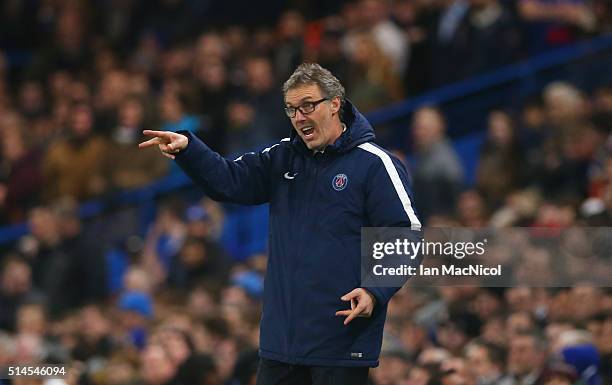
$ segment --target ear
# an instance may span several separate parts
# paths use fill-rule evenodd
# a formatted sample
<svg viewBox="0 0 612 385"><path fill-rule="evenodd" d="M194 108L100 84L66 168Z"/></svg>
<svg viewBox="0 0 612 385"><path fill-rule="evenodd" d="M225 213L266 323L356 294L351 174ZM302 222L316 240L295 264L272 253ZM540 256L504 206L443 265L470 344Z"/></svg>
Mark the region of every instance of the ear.
<svg viewBox="0 0 612 385"><path fill-rule="evenodd" d="M337 114L339 111L341 106L340 99L339 97L334 97L331 101L330 106L331 104L331 108L332 114Z"/></svg>

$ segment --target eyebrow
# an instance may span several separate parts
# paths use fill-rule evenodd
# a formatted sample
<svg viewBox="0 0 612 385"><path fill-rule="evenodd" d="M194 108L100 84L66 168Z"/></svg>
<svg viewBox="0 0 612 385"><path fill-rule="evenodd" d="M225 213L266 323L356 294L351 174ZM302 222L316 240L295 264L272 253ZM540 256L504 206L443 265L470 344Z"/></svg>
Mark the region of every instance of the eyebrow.
<svg viewBox="0 0 612 385"><path fill-rule="evenodd" d="M302 98L297 102L299 103L298 106L302 104L303 102L310 101L306 99L313 99L313 97L311 96L307 96ZM284 103L289 106L294 107L294 106L287 102Z"/></svg>

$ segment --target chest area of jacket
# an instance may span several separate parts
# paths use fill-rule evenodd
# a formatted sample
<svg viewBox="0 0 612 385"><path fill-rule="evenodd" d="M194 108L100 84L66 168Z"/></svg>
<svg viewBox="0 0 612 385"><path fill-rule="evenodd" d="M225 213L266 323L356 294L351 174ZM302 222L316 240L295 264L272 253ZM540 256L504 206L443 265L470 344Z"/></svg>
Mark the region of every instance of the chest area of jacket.
<svg viewBox="0 0 612 385"><path fill-rule="evenodd" d="M324 221L328 219L352 221L363 216L365 210L367 165L359 161L358 157L348 155L331 159L313 157L296 159L285 167L279 169L275 178L271 202L272 208L278 214L284 214L294 218L306 216L310 219L317 221Z"/></svg>

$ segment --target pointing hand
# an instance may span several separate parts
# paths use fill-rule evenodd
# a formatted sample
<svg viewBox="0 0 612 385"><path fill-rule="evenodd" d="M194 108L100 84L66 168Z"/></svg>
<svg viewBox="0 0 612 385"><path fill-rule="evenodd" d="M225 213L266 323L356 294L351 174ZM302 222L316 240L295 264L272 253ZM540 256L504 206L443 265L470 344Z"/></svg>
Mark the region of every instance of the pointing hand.
<svg viewBox="0 0 612 385"><path fill-rule="evenodd" d="M158 145L160 150L163 155L171 159L175 159L175 154L187 147L188 142L188 138L182 134L166 131L143 130L143 134L152 138L139 144L139 148L145 148Z"/></svg>

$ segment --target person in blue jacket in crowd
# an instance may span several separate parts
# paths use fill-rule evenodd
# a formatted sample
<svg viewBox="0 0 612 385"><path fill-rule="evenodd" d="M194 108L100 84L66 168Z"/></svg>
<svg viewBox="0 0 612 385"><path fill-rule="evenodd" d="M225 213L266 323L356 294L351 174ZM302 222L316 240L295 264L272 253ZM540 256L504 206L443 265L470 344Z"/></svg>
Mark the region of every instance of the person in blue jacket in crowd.
<svg viewBox="0 0 612 385"><path fill-rule="evenodd" d="M172 159L212 198L219 201L253 205L270 202L269 261L264 285L263 312L260 328L260 360L257 385L318 385L367 384L368 368L378 365L388 301L400 287L361 287L361 227L406 227L420 232L421 224L415 212L406 168L395 156L373 143L375 137L373 128L363 115L346 99L344 89L336 77L316 63L304 63L297 68L283 86L285 111L293 126L291 136L259 152L250 152L232 161L223 158L190 132L143 131L150 138L139 147L158 146L163 155Z"/></svg>

